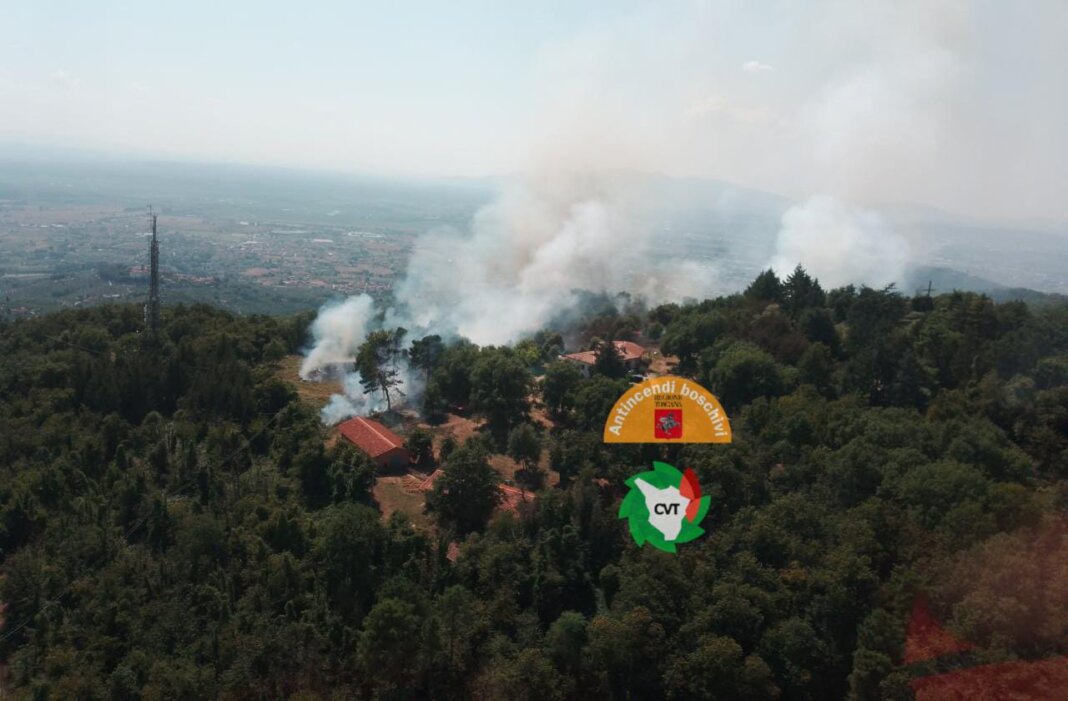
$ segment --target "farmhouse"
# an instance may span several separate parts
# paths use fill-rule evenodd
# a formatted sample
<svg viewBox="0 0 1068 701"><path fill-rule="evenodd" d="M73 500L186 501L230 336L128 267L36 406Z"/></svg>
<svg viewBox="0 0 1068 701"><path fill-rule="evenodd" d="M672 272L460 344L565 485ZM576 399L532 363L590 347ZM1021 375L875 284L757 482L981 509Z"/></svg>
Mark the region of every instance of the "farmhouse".
<svg viewBox="0 0 1068 701"><path fill-rule="evenodd" d="M373 459L379 467L402 467L410 464L410 455L401 438L379 422L363 417L356 417L339 424L338 429L342 438L354 445Z"/></svg>
<svg viewBox="0 0 1068 701"><path fill-rule="evenodd" d="M630 341L614 341L615 346L624 364L628 371L637 371L645 352L645 347ZM560 356L565 360L578 364L584 375L588 376L596 361L596 351L589 350Z"/></svg>

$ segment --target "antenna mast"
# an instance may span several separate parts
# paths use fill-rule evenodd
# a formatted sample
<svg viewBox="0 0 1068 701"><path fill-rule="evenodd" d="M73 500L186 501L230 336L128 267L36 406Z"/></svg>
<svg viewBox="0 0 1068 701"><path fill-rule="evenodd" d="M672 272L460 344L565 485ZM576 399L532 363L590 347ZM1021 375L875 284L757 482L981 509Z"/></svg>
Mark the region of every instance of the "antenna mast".
<svg viewBox="0 0 1068 701"><path fill-rule="evenodd" d="M150 249L150 284L149 297L145 307L145 325L148 338L154 341L158 336L160 321L159 272L159 246L157 236L157 217L150 205L149 214L152 235Z"/></svg>

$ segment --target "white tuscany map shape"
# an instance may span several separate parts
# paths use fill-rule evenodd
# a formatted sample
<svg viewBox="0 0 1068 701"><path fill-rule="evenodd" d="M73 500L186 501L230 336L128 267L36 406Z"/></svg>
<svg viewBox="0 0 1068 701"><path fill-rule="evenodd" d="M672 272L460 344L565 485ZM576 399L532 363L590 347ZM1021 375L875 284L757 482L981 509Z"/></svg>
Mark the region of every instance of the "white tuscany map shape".
<svg viewBox="0 0 1068 701"><path fill-rule="evenodd" d="M635 484L643 494L648 511L650 524L662 533L666 541L672 541L678 537L687 506L691 500L686 497L682 496L678 488L674 486L662 489L658 488L640 479L636 479ZM675 513L661 514L656 513L654 508L655 504L678 504Z"/></svg>

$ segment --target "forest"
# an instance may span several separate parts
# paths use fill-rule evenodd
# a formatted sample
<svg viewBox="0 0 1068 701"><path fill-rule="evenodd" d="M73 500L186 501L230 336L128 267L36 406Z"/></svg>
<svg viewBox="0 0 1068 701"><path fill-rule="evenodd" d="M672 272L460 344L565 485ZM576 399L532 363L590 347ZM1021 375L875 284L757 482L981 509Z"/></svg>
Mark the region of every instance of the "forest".
<svg viewBox="0 0 1068 701"><path fill-rule="evenodd" d="M330 430L274 370L279 360L304 348L311 316L239 316L204 305L165 307L160 339L145 339L141 307L111 304L0 324L0 655L14 699L530 699L911 700L917 677L961 665L1068 655L1068 417L1068 304L997 303L974 293L909 296L890 288L825 288L800 268L784 279L765 271L741 294L650 308L626 297L604 299L567 328L545 330L509 348L382 331L358 358L373 391L391 382L379 353L402 352L427 381L422 410L433 421L460 406L485 423L471 440L434 447L422 429L407 436L414 457L443 469L427 505L434 527L421 529L399 515L384 519L373 495L375 465L350 446L325 441ZM611 406L628 385L610 339L656 344L679 373L713 390L731 417L731 445L604 445L600 433ZM655 459L694 469L711 503L704 536L671 554L635 546L617 515L626 479ZM973 650L934 670L905 661L905 630L917 595ZM515 457L537 499L514 513L497 509L497 477L487 458L502 453ZM568 333L601 350L589 378L557 358Z"/></svg>

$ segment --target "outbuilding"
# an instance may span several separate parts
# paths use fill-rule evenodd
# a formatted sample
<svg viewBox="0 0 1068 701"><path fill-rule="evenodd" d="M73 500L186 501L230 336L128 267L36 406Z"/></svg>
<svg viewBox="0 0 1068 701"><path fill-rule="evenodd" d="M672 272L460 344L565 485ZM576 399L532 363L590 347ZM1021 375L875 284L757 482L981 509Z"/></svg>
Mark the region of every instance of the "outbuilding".
<svg viewBox="0 0 1068 701"><path fill-rule="evenodd" d="M356 417L339 424L338 429L341 437L372 458L380 468L397 468L407 466L410 462L410 456L402 438L379 422L365 417Z"/></svg>

